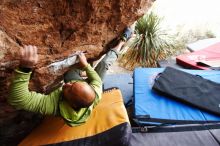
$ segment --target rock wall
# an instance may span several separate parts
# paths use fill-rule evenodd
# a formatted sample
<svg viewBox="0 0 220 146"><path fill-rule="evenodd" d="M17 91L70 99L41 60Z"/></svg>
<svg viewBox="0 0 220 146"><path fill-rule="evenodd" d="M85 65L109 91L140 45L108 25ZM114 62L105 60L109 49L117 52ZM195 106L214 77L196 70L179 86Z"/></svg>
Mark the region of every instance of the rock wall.
<svg viewBox="0 0 220 146"><path fill-rule="evenodd" d="M16 66L20 48L26 45L35 45L39 48L40 62L38 63L36 71L38 74L34 76L33 81L37 83L38 87L30 86L36 90L43 91L42 86L46 87L49 81L54 80L56 76L47 75L46 76L42 68L55 61L64 59L78 50L87 51L87 57L90 59L97 59L100 55L106 51L106 44L122 32L122 31L126 26L131 24L147 10L151 4L151 0L119 0L115 1L109 0L54 0L50 1L40 0L0 0L0 36L0 45L1 49L0 53L1 71L0 76L1 78L8 77L7 72L9 72L9 77L12 69ZM41 68L41 72L37 71Z"/></svg>
<svg viewBox="0 0 220 146"><path fill-rule="evenodd" d="M153 0L0 0L0 103L2 105L8 95L8 89L9 83L13 70L17 67L20 49L25 45L34 45L38 47L39 61L32 79L30 83L30 89L40 92L44 92L44 89L58 77L45 72L45 67L55 61L64 59L78 50L87 51L87 58L92 59L96 59L107 50L107 44L113 39L120 34L125 27L131 24L147 11L147 10L151 5ZM1 106L0 113L0 119L6 115L5 113L14 111L7 106Z"/></svg>

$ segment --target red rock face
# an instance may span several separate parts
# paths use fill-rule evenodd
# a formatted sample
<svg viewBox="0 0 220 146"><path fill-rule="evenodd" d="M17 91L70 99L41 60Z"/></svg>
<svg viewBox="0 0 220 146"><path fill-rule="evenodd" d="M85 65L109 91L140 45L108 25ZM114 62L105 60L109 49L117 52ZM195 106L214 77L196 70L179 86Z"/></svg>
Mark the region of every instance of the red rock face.
<svg viewBox="0 0 220 146"><path fill-rule="evenodd" d="M87 57L90 59L95 59L107 50L105 47L108 42L121 33L121 32L126 26L131 24L147 10L151 4L151 0L122 0L118 1L106 0L55 0L51 1L39 0L0 0L0 29L6 33L1 33L1 50L0 54L1 68L1 77L8 77L7 72L10 74L11 70L17 65L16 59L18 59L19 49L25 45L36 45L39 49L40 61L37 66L36 72L37 72L33 79L38 85L38 87L30 86L42 92L41 87L51 83L50 81L55 79L57 77L47 74L42 68L55 61L66 58L78 50L87 51Z"/></svg>
<svg viewBox="0 0 220 146"><path fill-rule="evenodd" d="M8 95L8 89L13 70L17 67L20 49L25 45L34 45L39 48L38 52L40 56L38 64L30 84L30 89L40 92L42 92L58 77L47 73L45 67L49 64L55 61L64 59L78 50L87 51L87 57L90 59L97 59L100 55L106 51L106 44L121 33L125 27L131 24L147 11L153 0L72 0L0 0L0 102L1 106L0 113L0 124L2 116L4 119L8 113L13 111L13 109L7 106L2 106L2 104Z"/></svg>

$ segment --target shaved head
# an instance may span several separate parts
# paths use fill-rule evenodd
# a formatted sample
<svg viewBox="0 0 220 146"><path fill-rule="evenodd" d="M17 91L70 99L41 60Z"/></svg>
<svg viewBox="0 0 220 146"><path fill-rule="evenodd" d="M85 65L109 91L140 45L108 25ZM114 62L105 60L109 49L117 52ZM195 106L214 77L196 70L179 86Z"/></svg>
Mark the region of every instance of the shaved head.
<svg viewBox="0 0 220 146"><path fill-rule="evenodd" d="M94 100L96 95L95 92L88 83L84 82L76 82L72 83L66 83L63 87L63 91L64 97L74 109L78 109L88 107L92 104Z"/></svg>

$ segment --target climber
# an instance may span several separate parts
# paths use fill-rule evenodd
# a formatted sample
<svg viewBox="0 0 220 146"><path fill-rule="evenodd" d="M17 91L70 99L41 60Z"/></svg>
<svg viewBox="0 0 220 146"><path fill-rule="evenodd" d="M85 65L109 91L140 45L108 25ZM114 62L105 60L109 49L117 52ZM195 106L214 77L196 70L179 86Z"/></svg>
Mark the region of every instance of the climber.
<svg viewBox="0 0 220 146"><path fill-rule="evenodd" d="M113 48L108 51L106 55L100 62L94 70L87 61L84 53L79 53L78 57L79 61L80 69L73 67L68 72L64 74L64 80L65 84L61 87L55 90L48 95L46 95L30 91L29 92L28 86L32 70L38 61L37 47L33 46L25 46L21 53L20 64L19 68L15 71L15 75L12 81L10 88L10 95L8 101L11 105L18 109L22 109L33 112L40 113L44 115L50 115L61 116L69 126L76 126L86 122L92 111L95 106L97 105L101 98L102 88L102 80L106 72L111 64L117 59L118 55L117 53L119 52L124 44L130 37L132 33L131 29L127 28L119 39L117 45ZM82 70L86 72L88 78L84 80L80 75L80 73Z"/></svg>

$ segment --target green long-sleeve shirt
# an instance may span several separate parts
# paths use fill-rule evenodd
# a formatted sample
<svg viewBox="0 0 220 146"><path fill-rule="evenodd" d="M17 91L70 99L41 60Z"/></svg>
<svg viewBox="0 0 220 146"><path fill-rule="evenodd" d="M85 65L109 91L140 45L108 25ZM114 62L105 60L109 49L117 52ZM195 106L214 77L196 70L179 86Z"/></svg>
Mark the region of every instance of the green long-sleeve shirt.
<svg viewBox="0 0 220 146"><path fill-rule="evenodd" d="M59 88L54 91L48 95L46 95L34 92L29 90L28 86L30 78L31 72L29 73L25 73L21 71L17 70L15 70L15 75L12 81L10 88L10 94L8 100L9 103L17 109L22 109L33 112L40 113L44 115L50 115L61 116L65 120L68 125L72 126L76 126L81 124L85 122L89 117L94 107L97 105L101 98L102 88L102 82L99 76L95 71L90 65L88 65L83 69L87 72L88 79L87 79L89 84L94 90L96 94L96 97L93 103L90 107L86 108L82 108L78 111L75 111L62 97L62 87Z"/></svg>

